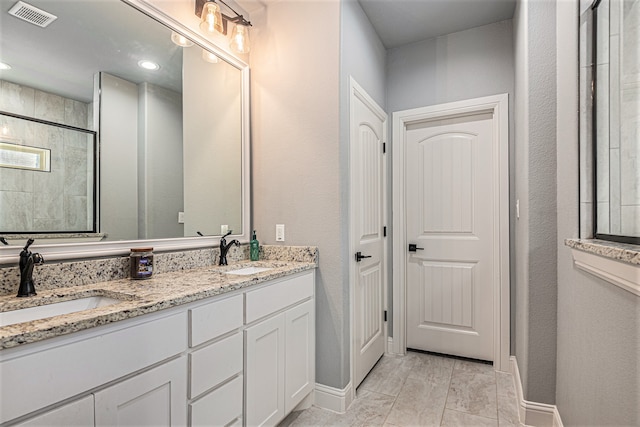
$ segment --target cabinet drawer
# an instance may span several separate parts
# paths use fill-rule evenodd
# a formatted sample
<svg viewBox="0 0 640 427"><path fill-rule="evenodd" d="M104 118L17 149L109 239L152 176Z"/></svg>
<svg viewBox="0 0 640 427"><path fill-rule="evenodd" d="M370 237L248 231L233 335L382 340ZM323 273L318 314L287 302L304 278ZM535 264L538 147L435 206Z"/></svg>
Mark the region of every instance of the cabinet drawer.
<svg viewBox="0 0 640 427"><path fill-rule="evenodd" d="M290 278L262 288L252 291L246 293L246 324L250 323L268 315L312 296L314 292L314 274L311 272L304 275Z"/></svg>
<svg viewBox="0 0 640 427"><path fill-rule="evenodd" d="M238 333L206 347L198 350L189 355L190 363L190 372L191 384L189 397L193 398L210 389L232 376L241 372L243 368L243 338L242 331Z"/></svg>
<svg viewBox="0 0 640 427"><path fill-rule="evenodd" d="M94 399L92 394L73 402L40 415L15 425L17 427L57 426L90 426L94 424Z"/></svg>
<svg viewBox="0 0 640 427"><path fill-rule="evenodd" d="M217 301L193 308L189 310L190 330L190 347L193 347L238 328L242 326L243 314L243 299L242 295L237 295L232 297Z"/></svg>
<svg viewBox="0 0 640 427"><path fill-rule="evenodd" d="M224 426L237 420L242 417L243 389L243 380L241 375L218 389L213 391L194 403L189 405L191 426Z"/></svg>

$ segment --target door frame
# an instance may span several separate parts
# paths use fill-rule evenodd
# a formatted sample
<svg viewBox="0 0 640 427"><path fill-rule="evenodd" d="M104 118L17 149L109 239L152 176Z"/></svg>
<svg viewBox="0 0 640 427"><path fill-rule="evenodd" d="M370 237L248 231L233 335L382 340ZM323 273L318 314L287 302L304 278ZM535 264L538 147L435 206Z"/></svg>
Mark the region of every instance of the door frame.
<svg viewBox="0 0 640 427"><path fill-rule="evenodd" d="M494 172L493 180L496 197L494 207L494 263L493 267L494 277L499 278L499 285L494 287L493 297L494 309L493 321L494 335L493 351L494 359L494 369L509 372L510 329L510 278L509 274L510 258L509 231L509 144L508 93L400 111L393 113L392 176L393 210L393 255L394 259L393 280L393 336L390 347L393 354L401 355L406 353L406 277L407 255L406 222L404 208L406 206L405 165L406 130L409 125L428 120L434 120L473 115L480 113L493 113L494 144L493 149L493 157L498 168Z"/></svg>
<svg viewBox="0 0 640 427"><path fill-rule="evenodd" d="M355 223L353 200L350 193L349 200L349 287L350 311L350 386L350 402L355 398L356 389L355 383L356 350L355 311L355 286L357 274L357 267L352 261L352 256L355 252L355 240L352 234ZM358 83L350 75L349 100L349 109L350 113L349 126L349 194L354 180L354 169L352 165L353 159L351 154L354 118L354 101L356 97L382 120L382 139L385 144L388 138L388 115ZM384 271L382 280L383 294L383 310L388 310L388 275L389 269L388 242L383 243L382 263ZM382 175L383 186L381 201L383 205L383 210L382 222L388 226L388 216L387 212L388 194L388 159L384 157ZM384 321L383 328L386 354L388 344L388 323Z"/></svg>

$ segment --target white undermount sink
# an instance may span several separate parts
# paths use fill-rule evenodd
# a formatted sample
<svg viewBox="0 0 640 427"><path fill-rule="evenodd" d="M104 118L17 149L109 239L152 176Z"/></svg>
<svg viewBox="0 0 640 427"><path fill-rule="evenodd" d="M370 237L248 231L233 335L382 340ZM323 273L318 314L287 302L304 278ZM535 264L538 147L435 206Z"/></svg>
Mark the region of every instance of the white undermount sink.
<svg viewBox="0 0 640 427"><path fill-rule="evenodd" d="M264 267L248 266L250 267L246 267L234 270L226 271L225 274L242 275L250 275L266 271L273 269L268 267Z"/></svg>
<svg viewBox="0 0 640 427"><path fill-rule="evenodd" d="M115 304L121 302L121 300L104 296L91 296L77 299L20 309L4 312L0 312L0 327L2 327L14 324L52 317Z"/></svg>

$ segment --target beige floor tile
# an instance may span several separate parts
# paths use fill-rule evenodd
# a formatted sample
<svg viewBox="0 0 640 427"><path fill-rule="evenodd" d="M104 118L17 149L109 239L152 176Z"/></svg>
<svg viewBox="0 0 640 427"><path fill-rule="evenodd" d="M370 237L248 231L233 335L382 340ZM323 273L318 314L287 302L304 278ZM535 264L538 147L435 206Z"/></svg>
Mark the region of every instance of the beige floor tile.
<svg viewBox="0 0 640 427"><path fill-rule="evenodd" d="M402 357L395 357L383 356L383 357L360 385L359 390L366 390L386 394L392 396L397 396L405 381L409 373L412 369L416 360L413 354Z"/></svg>
<svg viewBox="0 0 640 427"><path fill-rule="evenodd" d="M325 421L325 426L334 426L338 427L343 426L354 427L377 426L383 426L386 418L393 404L395 398L384 394L367 391L360 391L356 399L344 414L338 414L332 413Z"/></svg>
<svg viewBox="0 0 640 427"><path fill-rule="evenodd" d="M440 380L444 378L450 379L455 360L449 358L428 354L414 353L416 359L412 368L408 376L409 378L424 379Z"/></svg>
<svg viewBox="0 0 640 427"><path fill-rule="evenodd" d="M329 418L335 414L330 411L315 407L312 407L303 411L295 411L288 415L279 425L279 427L291 427L314 426L322 426L326 425Z"/></svg>
<svg viewBox="0 0 640 427"><path fill-rule="evenodd" d="M383 357L359 388L356 399L344 415L314 407L289 415L279 426L284 427L318 426L373 427L453 426L460 427L471 426L520 427L515 386L512 374L494 371L492 365L459 360L417 352L408 352L405 357Z"/></svg>
<svg viewBox="0 0 640 427"><path fill-rule="evenodd" d="M520 422L519 417L519 411L515 386L512 374L496 371L497 394L498 416L501 426L518 426Z"/></svg>
<svg viewBox="0 0 640 427"><path fill-rule="evenodd" d="M479 416L451 410L445 410L441 426L454 427L498 427L498 420Z"/></svg>
<svg viewBox="0 0 640 427"><path fill-rule="evenodd" d="M454 370L464 371L464 372L480 374L489 375L494 375L495 371L493 365L489 364L471 361L463 360L455 360Z"/></svg>
<svg viewBox="0 0 640 427"><path fill-rule="evenodd" d="M439 426L446 401L449 385L449 378L444 378L439 381L411 378L407 378L404 385L397 398L387 418L387 422L399 426Z"/></svg>
<svg viewBox="0 0 640 427"><path fill-rule="evenodd" d="M452 375L449 392L445 408L489 418L497 419L497 396L495 375L491 376L486 374L472 373L461 370L454 369Z"/></svg>

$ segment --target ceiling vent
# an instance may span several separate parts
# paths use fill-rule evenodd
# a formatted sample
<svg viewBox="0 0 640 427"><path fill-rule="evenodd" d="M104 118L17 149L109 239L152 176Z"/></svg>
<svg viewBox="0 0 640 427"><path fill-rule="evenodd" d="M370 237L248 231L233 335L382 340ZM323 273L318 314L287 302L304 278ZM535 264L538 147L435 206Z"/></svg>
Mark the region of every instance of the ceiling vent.
<svg viewBox="0 0 640 427"><path fill-rule="evenodd" d="M22 1L18 1L9 11L9 14L25 21L43 28L48 26L52 22L58 17Z"/></svg>

